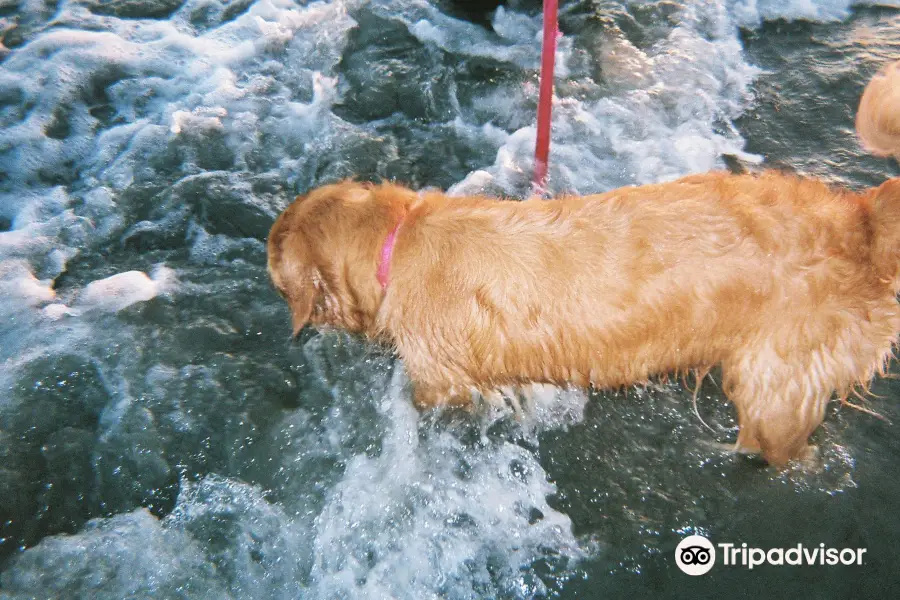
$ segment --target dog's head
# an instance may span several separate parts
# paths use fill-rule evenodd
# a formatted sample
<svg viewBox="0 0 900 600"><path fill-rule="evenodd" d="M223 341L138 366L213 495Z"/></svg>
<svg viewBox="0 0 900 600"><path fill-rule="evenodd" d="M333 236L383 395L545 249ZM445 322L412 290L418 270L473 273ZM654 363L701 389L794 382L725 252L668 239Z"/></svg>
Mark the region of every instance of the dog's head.
<svg viewBox="0 0 900 600"><path fill-rule="evenodd" d="M267 245L268 271L275 287L288 303L291 312L293 335L297 335L306 324L335 326L357 333L366 332L371 326L383 293L376 277L377 262L386 235L403 216L416 195L408 189L389 184L375 185L352 182L344 182L318 188L298 198L276 220L270 232Z"/></svg>

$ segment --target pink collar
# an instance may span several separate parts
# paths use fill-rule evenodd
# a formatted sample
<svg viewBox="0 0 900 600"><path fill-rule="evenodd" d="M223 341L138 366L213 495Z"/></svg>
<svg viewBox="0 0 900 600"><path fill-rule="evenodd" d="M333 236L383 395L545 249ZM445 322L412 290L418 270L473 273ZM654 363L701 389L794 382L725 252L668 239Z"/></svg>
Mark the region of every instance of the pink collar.
<svg viewBox="0 0 900 600"><path fill-rule="evenodd" d="M383 244L377 268L376 276L383 289L387 287L389 276L393 251L398 232L405 218L401 218L393 229L386 238Z"/></svg>

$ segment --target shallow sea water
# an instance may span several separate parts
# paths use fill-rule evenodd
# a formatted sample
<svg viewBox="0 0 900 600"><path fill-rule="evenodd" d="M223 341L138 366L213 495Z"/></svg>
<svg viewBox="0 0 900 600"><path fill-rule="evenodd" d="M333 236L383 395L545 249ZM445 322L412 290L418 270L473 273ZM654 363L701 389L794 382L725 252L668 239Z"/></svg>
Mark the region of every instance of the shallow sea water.
<svg viewBox="0 0 900 600"><path fill-rule="evenodd" d="M835 406L814 438L819 456L809 464L780 471L717 448L737 435L733 412L712 380L702 386L697 415L679 381L607 393L547 392L522 420L509 411L419 414L412 408L403 367L384 351L332 332L290 346L286 310L266 279L264 240L271 222L296 193L349 176L513 197L527 195L533 145L541 19L537 2L513 2L493 14L489 28L452 17L446 6L424 0L304 2L281 0L83 0L0 2L0 236L0 598L546 598L778 596L844 598L899 596L900 384L877 380L869 406L889 421ZM563 2L550 175L552 192L590 193L734 165L779 167L858 189L900 174L896 163L864 156L853 138L852 119L861 88L882 63L900 57L900 3L835 0L621 1ZM868 548L861 567L716 567L704 577L688 578L674 566L674 547L689 532L761 548L819 545Z"/></svg>

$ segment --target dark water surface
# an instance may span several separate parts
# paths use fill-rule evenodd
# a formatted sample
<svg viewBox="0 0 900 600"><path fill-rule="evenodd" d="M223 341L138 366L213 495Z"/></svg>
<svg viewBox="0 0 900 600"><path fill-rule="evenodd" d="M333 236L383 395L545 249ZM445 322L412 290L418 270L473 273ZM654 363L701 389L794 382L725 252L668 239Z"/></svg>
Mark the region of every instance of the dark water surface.
<svg viewBox="0 0 900 600"><path fill-rule="evenodd" d="M489 27L457 19L462 13L424 0L318 2L197 0L74 1L0 4L0 38L7 50L0 67L0 413L0 598L280 598L789 597L834 598L899 596L900 383L877 380L870 403L887 421L834 405L814 439L819 455L811 463L781 471L719 449L737 436L733 412L712 380L703 384L698 409L711 431L694 415L688 392L676 382L612 393L547 392L528 417L517 421L510 412L420 415L412 408L402 367L383 351L338 334L316 335L300 347L287 344L287 312L266 279L264 242L270 223L296 193L348 176L518 197L527 194L534 135L540 27L539 3L521 2L494 14ZM862 86L885 61L900 58L900 7L897 3L595 0L563 3L551 173L553 191L589 193L733 165L778 167L860 189L900 174L896 163L863 155L852 134L853 115ZM692 579L675 567L674 546L692 532L740 546L867 548L863 566L716 568Z"/></svg>

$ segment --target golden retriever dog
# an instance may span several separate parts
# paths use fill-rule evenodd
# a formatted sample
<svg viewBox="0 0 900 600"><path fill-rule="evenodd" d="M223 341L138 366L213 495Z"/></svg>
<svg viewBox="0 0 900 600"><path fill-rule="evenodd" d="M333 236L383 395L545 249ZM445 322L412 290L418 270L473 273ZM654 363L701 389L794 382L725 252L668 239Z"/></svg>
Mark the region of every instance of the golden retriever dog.
<svg viewBox="0 0 900 600"><path fill-rule="evenodd" d="M645 382L653 376L721 367L723 391L736 408L740 429L735 449L758 453L775 466L805 455L808 437L821 424L828 401L845 398L885 369L900 329L900 177L861 193L834 189L820 182L774 172L740 176L715 171L665 183L622 188L598 195L507 201L475 196L453 197L430 191L418 193L397 185L347 182L323 186L297 199L275 221L268 242L268 269L274 284L289 304L295 335L307 324L339 327L393 346L406 366L419 407L470 403L474 390L489 398L499 389L537 383L613 388ZM899 85L896 69L875 79L884 90L867 94L860 111L860 133L873 150L895 154L900 148L895 108Z"/></svg>

